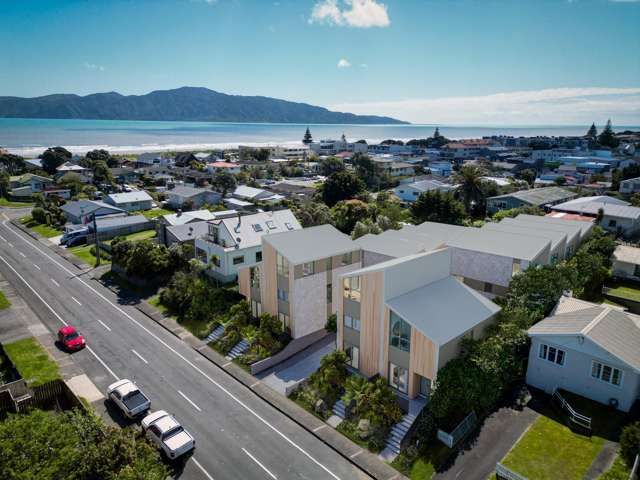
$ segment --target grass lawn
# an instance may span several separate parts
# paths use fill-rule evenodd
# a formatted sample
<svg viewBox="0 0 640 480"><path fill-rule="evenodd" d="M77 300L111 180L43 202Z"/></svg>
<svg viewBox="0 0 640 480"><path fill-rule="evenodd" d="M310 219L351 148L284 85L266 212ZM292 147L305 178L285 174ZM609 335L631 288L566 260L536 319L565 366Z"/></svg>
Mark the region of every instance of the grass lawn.
<svg viewBox="0 0 640 480"><path fill-rule="evenodd" d="M177 213L175 211L159 208L155 209L151 209L149 210L132 212L132 214L140 214L144 216L148 219L154 219L160 216Z"/></svg>
<svg viewBox="0 0 640 480"><path fill-rule="evenodd" d="M147 302L158 309L162 313L169 318L173 319L195 336L199 338L205 338L213 329L214 321L184 320L178 322L177 318L169 313L167 309L160 301L159 295L155 295L146 300Z"/></svg>
<svg viewBox="0 0 640 480"><path fill-rule="evenodd" d="M49 225L39 224L33 220L31 216L25 216L20 219L20 222L28 228L44 237L49 238L61 235L65 232L55 227Z"/></svg>
<svg viewBox="0 0 640 480"><path fill-rule="evenodd" d="M436 467L444 463L445 460L452 452L443 444L434 438L429 445L421 447L419 454L408 468L406 459L402 457L405 454L401 453L390 465L395 468L412 480L430 480L436 473Z"/></svg>
<svg viewBox="0 0 640 480"><path fill-rule="evenodd" d="M27 207L31 207L35 206L33 202L23 202L11 201L3 197L0 197L0 207L16 208Z"/></svg>
<svg viewBox="0 0 640 480"><path fill-rule="evenodd" d="M6 309L10 307L11 305L10 301L8 300L2 291L0 291L0 310Z"/></svg>
<svg viewBox="0 0 640 480"><path fill-rule="evenodd" d="M47 352L38 342L35 338L31 337L4 345L4 349L8 357L9 357L24 380L26 380L29 386L35 386L43 384L47 382L61 378L57 364L50 358Z"/></svg>
<svg viewBox="0 0 640 480"><path fill-rule="evenodd" d="M95 266L96 262L96 257L92 254L90 250L95 245L91 244L92 245L85 245L68 248L68 251L85 263L91 266ZM101 265L110 264L110 260L102 258L100 262Z"/></svg>
<svg viewBox="0 0 640 480"><path fill-rule="evenodd" d="M607 286L611 288L611 290L607 292L607 295L617 297L634 301L640 301L640 285L629 282L618 281L620 282L612 282Z"/></svg>
<svg viewBox="0 0 640 480"><path fill-rule="evenodd" d="M622 458L618 454L613 464L610 469L601 475L598 480L628 480L631 472L631 470L626 464Z"/></svg>
<svg viewBox="0 0 640 480"><path fill-rule="evenodd" d="M573 432L566 426L546 416L540 416L501 463L515 472L531 479L541 480L564 479L581 479L603 446L605 440L597 436L588 437Z"/></svg>
<svg viewBox="0 0 640 480"><path fill-rule="evenodd" d="M152 229L146 230L130 234L125 236L125 239L129 241L139 241L154 238L156 235L156 231ZM111 244L112 239L103 243Z"/></svg>

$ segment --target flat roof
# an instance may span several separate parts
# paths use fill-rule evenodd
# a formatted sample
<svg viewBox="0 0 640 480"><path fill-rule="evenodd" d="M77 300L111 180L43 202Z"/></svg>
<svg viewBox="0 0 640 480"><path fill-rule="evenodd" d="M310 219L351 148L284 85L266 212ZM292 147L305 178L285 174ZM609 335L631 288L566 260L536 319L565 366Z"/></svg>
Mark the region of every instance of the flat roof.
<svg viewBox="0 0 640 480"><path fill-rule="evenodd" d="M292 231L272 234L263 237L264 241L273 247L290 262L295 265L358 250L358 245L353 242L350 237L342 233L331 225L326 224Z"/></svg>

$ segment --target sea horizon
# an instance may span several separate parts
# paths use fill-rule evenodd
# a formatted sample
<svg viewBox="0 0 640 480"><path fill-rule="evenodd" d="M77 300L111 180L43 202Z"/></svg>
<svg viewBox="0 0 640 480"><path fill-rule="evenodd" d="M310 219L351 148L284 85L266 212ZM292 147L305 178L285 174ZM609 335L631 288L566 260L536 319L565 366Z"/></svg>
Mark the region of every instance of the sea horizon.
<svg viewBox="0 0 640 480"><path fill-rule="evenodd" d="M0 147L6 148L9 152L31 158L36 157L50 146L63 146L75 154L83 154L93 149L104 148L113 153L127 154L132 153L225 149L244 145L257 147L271 145L299 145L307 126L315 139L338 139L343 133L350 142L363 139L370 143L377 143L387 139L407 141L411 139L431 137L437 126L442 135L450 139L475 138L498 135L518 137L553 136L579 136L585 134L590 125L480 125L406 124L327 124L164 121L104 120L51 119L0 118ZM640 130L640 126L615 126L614 131Z"/></svg>

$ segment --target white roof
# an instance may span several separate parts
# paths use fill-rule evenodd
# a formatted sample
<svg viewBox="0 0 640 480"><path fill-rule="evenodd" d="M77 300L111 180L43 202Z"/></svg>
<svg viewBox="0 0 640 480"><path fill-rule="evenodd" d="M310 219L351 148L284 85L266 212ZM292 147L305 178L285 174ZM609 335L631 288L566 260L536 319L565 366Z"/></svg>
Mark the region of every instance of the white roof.
<svg viewBox="0 0 640 480"><path fill-rule="evenodd" d="M289 232L281 233L264 237L265 242L269 244L294 265L338 255L359 249L358 245L352 241L350 237L342 233L331 225L326 224Z"/></svg>
<svg viewBox="0 0 640 480"><path fill-rule="evenodd" d="M115 204L135 202L144 201L152 201L152 197L144 190L139 190L137 191L127 192L123 193L111 194L107 196Z"/></svg>
<svg viewBox="0 0 640 480"><path fill-rule="evenodd" d="M500 307L482 295L451 276L448 276L387 301L386 305L397 314L420 331L424 335L435 343L441 346L463 334L491 317L500 311Z"/></svg>
<svg viewBox="0 0 640 480"><path fill-rule="evenodd" d="M517 225L501 222L497 223L491 222L487 222L482 228L487 230L500 231L525 235L539 237L551 240L551 248L556 249L561 243L567 239L567 235L565 232L558 230L552 230L530 225Z"/></svg>
<svg viewBox="0 0 640 480"><path fill-rule="evenodd" d="M615 260L636 265L640 265L640 248L623 245L618 245L615 250L613 256Z"/></svg>
<svg viewBox="0 0 640 480"><path fill-rule="evenodd" d="M180 225L185 224L191 222L195 220L204 220L202 221L211 220L217 218L215 213L223 213L231 211L219 212L214 212L204 209L200 210L178 213L163 215L163 218L168 225Z"/></svg>
<svg viewBox="0 0 640 480"><path fill-rule="evenodd" d="M209 221L226 229L232 239L231 245L226 248L235 248L236 244L240 248L247 248L260 245L262 241L263 236L274 237L283 232L291 233L302 228L298 221L291 211L287 209L283 210L257 213L240 217L239 219L235 217L213 220Z"/></svg>
<svg viewBox="0 0 640 480"><path fill-rule="evenodd" d="M598 202L606 204L619 205L623 205L628 206L632 204L623 200L617 198L604 195L599 196L588 196L577 198L563 203L560 205L571 206L576 206L585 205L592 202Z"/></svg>
<svg viewBox="0 0 640 480"><path fill-rule="evenodd" d="M421 252L426 252L442 246L443 242L437 239L416 231L411 232L404 229L400 230L388 230L379 234L367 234L353 241L364 250L396 258Z"/></svg>
<svg viewBox="0 0 640 480"><path fill-rule="evenodd" d="M551 210L558 211L564 211L592 215L597 215L601 208L605 214L603 215L621 218L636 219L640 218L640 208L631 206L608 203L604 203L600 201L592 201L575 205L570 202L566 202L553 206Z"/></svg>
<svg viewBox="0 0 640 480"><path fill-rule="evenodd" d="M419 181L405 185L400 185L402 186L395 188L412 188L421 192L425 192L433 190L439 190L446 191L456 188L453 186L445 183L434 179L429 179L425 180Z"/></svg>

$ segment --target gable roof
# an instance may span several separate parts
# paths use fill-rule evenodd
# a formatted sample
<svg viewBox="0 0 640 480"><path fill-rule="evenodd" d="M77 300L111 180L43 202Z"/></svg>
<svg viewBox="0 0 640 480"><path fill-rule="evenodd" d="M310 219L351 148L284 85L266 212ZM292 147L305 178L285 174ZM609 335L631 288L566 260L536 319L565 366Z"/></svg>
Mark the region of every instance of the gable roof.
<svg viewBox="0 0 640 480"><path fill-rule="evenodd" d="M400 185L400 186L396 188L412 188L416 190L421 192L425 192L433 190L442 190L446 191L451 190L456 188L451 185L445 183L434 179L427 179L404 185Z"/></svg>
<svg viewBox="0 0 640 480"><path fill-rule="evenodd" d="M82 214L86 215L102 208L107 209L115 213L124 213L124 210L101 201L85 200L81 200L73 202L68 202L60 207L65 213L76 217Z"/></svg>
<svg viewBox="0 0 640 480"><path fill-rule="evenodd" d="M513 225L521 225L536 228L542 228L554 231L560 231L567 234L567 241L571 242L576 238L580 239L591 229L593 225L587 222L567 221L552 218L544 216L526 215L521 214L514 218L504 218L501 223Z"/></svg>
<svg viewBox="0 0 640 480"><path fill-rule="evenodd" d="M353 241L354 243L364 250L377 253L395 258L422 252L430 251L443 245L443 242L417 231L411 232L403 230L388 230L379 234L367 234Z"/></svg>
<svg viewBox="0 0 640 480"><path fill-rule="evenodd" d="M615 250L613 254L614 260L618 261L632 264L636 265L640 265L640 248L623 245L618 245Z"/></svg>
<svg viewBox="0 0 640 480"><path fill-rule="evenodd" d="M360 248L352 241L350 237L342 233L331 225L326 224L289 232L279 233L263 237L263 241L269 244L290 262L295 265L319 259L330 257L357 250Z"/></svg>
<svg viewBox="0 0 640 480"><path fill-rule="evenodd" d="M195 220L200 220L205 221L217 218L223 218L237 215L237 211L233 210L229 210L214 212L204 209L203 210L199 210L163 215L162 218L164 222L169 225L180 225L189 223Z"/></svg>
<svg viewBox="0 0 640 480"><path fill-rule="evenodd" d="M571 212L582 214L597 215L600 209L602 209L605 215L621 218L636 219L640 218L640 208L626 205L621 205L609 203L605 203L601 201L596 200L592 201L575 204L571 202L566 202L553 206L551 210Z"/></svg>
<svg viewBox="0 0 640 480"><path fill-rule="evenodd" d="M173 195L185 198L189 198L197 196L209 191L214 192L210 190L203 188L198 188L183 186L176 186L176 187L166 192L169 195Z"/></svg>
<svg viewBox="0 0 640 480"><path fill-rule="evenodd" d="M34 179L41 182L46 183L53 183L53 179L31 173L27 173L17 176L10 176L10 182L17 182L21 184L29 182Z"/></svg>
<svg viewBox="0 0 640 480"><path fill-rule="evenodd" d="M171 234L179 242L184 242L205 236L208 232L208 221L197 221L192 223L167 226L167 233Z"/></svg>
<svg viewBox="0 0 640 480"><path fill-rule="evenodd" d="M416 328L425 336L440 346L458 337L494 315L501 310L499 306L453 277L449 276L393 298L385 302L387 306L406 321Z"/></svg>
<svg viewBox="0 0 640 480"><path fill-rule="evenodd" d="M523 225L525 224L519 225L500 222L499 223L487 222L482 228L487 230L500 231L544 238L551 241L551 249L556 249L562 242L566 242L567 234L559 230L545 229L537 226Z"/></svg>
<svg viewBox="0 0 640 480"><path fill-rule="evenodd" d="M515 198L530 205L539 206L575 197L576 193L554 186L553 187L535 188L533 189L517 191L512 193L487 198L490 200L505 198Z"/></svg>
<svg viewBox="0 0 640 480"><path fill-rule="evenodd" d="M640 317L605 305L591 304L591 307L580 308L564 313L560 313L546 318L532 327L528 331L529 336L546 335L564 335L581 336L587 338L606 351L640 373Z"/></svg>

